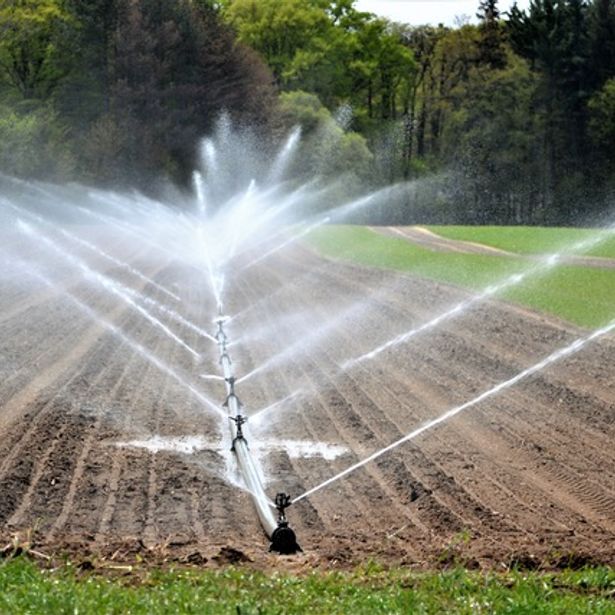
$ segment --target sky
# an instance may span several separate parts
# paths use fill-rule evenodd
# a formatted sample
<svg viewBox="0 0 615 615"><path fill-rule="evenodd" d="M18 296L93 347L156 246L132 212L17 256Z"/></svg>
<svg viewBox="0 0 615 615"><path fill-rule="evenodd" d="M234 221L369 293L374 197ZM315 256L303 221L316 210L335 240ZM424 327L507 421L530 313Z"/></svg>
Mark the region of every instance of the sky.
<svg viewBox="0 0 615 615"><path fill-rule="evenodd" d="M456 26L456 17L465 15L475 23L479 0L358 0L355 5L359 10L368 11L395 21L416 25L430 24L435 25L439 23L449 26ZM514 4L514 0L500 0L498 5L502 13ZM520 8L527 8L530 0L518 0L517 3Z"/></svg>

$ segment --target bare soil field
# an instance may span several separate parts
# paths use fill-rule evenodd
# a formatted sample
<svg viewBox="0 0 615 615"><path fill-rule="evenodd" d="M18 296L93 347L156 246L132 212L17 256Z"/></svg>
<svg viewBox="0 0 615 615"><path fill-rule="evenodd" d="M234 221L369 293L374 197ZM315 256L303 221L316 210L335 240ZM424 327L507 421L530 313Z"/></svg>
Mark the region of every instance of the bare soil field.
<svg viewBox="0 0 615 615"><path fill-rule="evenodd" d="M257 567L345 567L371 559L390 565L488 567L615 563L615 339L605 338L388 454L288 509L288 516L305 553L282 559L271 555L248 496L228 479L229 452L220 444L227 429L183 384L137 352L134 345L101 326L61 293L70 292L216 402L225 400L223 383L199 378L202 373L218 373L217 348L195 331L157 314L169 328L204 356L200 362L124 304L65 269L52 271L58 292L17 271L4 271L0 293L0 536L6 545L18 535L44 553L70 552L77 557L119 561L172 559L214 565L250 559ZM334 459L298 455L280 445L259 453L272 497L280 489L296 496L432 418L512 376L580 335L571 324L493 300L345 372L338 365L371 349L468 296L465 291L401 274L327 261L297 247L229 277L227 311L238 316L230 324L237 375L246 374L276 355L275 361L237 387L247 415L300 390L301 394L267 414L249 431L249 441L308 441L340 445L346 450ZM210 331L215 308L203 276L195 270L139 250L116 246L114 252L183 298L176 306L161 291L101 262L92 265L152 297ZM197 436L213 444L189 454L117 444L156 437L171 438Z"/></svg>

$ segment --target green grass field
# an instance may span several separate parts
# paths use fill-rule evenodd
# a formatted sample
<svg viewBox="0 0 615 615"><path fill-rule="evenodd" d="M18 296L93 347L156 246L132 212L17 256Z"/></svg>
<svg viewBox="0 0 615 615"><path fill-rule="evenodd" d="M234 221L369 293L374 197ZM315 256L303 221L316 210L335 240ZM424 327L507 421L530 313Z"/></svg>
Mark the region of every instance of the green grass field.
<svg viewBox="0 0 615 615"><path fill-rule="evenodd" d="M400 238L383 236L367 228L358 226L332 226L320 227L309 235L308 243L325 256L346 260L365 265L408 272L422 277L453 284L473 290L480 290L503 279L513 273L523 271L533 266L533 262L520 258L438 252L424 249ZM604 325L615 317L615 270L563 265L530 277L526 281L503 292L498 298L509 300L559 317L581 326L592 328Z"/></svg>
<svg viewBox="0 0 615 615"><path fill-rule="evenodd" d="M323 613L330 614L493 613L522 614L615 614L615 572L607 567L555 573L517 572L482 574L459 569L436 573L420 573L401 570L386 571L371 565L349 573L312 573L302 576L279 573L269 574L231 568L221 571L169 570L144 570L121 576L110 577L94 572L81 572L68 564L51 570L43 570L22 557L0 563L0 612L13 615L37 613L44 614L180 614L189 613L242 615Z"/></svg>
<svg viewBox="0 0 615 615"><path fill-rule="evenodd" d="M431 231L447 238L484 244L493 247L520 254L537 254L552 253L569 249L577 243L595 238L602 235L606 238L594 247L578 254L615 258L615 237L614 233L590 229L531 227L487 226L427 226Z"/></svg>

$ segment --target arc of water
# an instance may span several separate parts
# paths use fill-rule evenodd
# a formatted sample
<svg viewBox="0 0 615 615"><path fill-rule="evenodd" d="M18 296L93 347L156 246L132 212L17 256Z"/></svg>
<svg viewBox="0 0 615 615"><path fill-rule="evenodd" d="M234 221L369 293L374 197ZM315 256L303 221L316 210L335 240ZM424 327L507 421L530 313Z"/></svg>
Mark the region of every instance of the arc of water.
<svg viewBox="0 0 615 615"><path fill-rule="evenodd" d="M282 249L306 236L317 228L326 224L330 221L331 217L327 216L321 220L310 225L301 231L293 235L289 238L269 250L243 267L241 271L247 270Z"/></svg>
<svg viewBox="0 0 615 615"><path fill-rule="evenodd" d="M127 292L122 284L111 279L95 271L89 267L79 259L66 251L59 246L52 240L41 233L36 231L28 224L22 220L18 220L18 225L21 231L27 235L35 237L53 251L82 272L88 279L93 280L99 284L105 289L126 303L152 324L160 329L171 339L190 353L197 359L201 358L200 354L175 334L163 323L134 301L130 295L131 291Z"/></svg>
<svg viewBox="0 0 615 615"><path fill-rule="evenodd" d="M247 208L254 204L252 200L254 194L256 183L254 179L252 179L247 189L240 198L238 204L233 208L229 222L227 226L230 230L230 239L228 242L227 251L224 260L225 263L233 259L238 245L241 241L245 241L245 237L254 231L245 223L245 215Z"/></svg>
<svg viewBox="0 0 615 615"><path fill-rule="evenodd" d="M334 317L313 330L308 336L301 337L291 344L276 354L271 356L254 369L238 379L237 384L242 383L250 379L259 374L266 372L282 362L287 360L300 350L305 350L324 339L329 338L334 331L338 326L340 322L347 322L353 319L359 318L366 308L368 304L364 302L356 302L338 313Z"/></svg>
<svg viewBox="0 0 615 615"><path fill-rule="evenodd" d="M217 171L218 164L215 146L211 139L205 139L202 144L201 149L201 153L202 161L206 168L208 175L213 174Z"/></svg>
<svg viewBox="0 0 615 615"><path fill-rule="evenodd" d="M278 153L275 159L267 178L269 182L277 182L283 175L292 159L293 154L297 148L301 135L301 126L296 126L291 132L286 141Z"/></svg>
<svg viewBox="0 0 615 615"><path fill-rule="evenodd" d="M176 301L182 301L179 297L156 282L132 266L109 254L94 244L56 225L36 214L16 205L4 197L0 197L1 201L20 215L25 215L41 224L52 228L61 234L70 241L82 246L101 257L128 272L132 275L153 286L171 298Z"/></svg>
<svg viewBox="0 0 615 615"><path fill-rule="evenodd" d="M144 359L169 376L189 392L197 401L220 417L226 418L225 413L211 400L191 384L177 372L124 332L115 325L107 320L67 290L63 289L62 294L95 322L110 332L119 339L127 344ZM30 275L38 279L51 289L57 290L57 286L41 272L34 270L32 266L24 261L17 261Z"/></svg>
<svg viewBox="0 0 615 615"><path fill-rule="evenodd" d="M522 380L542 370L552 364L579 351L589 343L615 330L615 319L605 326L584 337L579 338L570 344L555 351L540 361L509 379L500 383L477 396L473 399L446 412L376 452L302 494L292 501L297 502L321 490L375 460L408 441L441 424L446 422L455 416L468 409L513 386Z"/></svg>
<svg viewBox="0 0 615 615"><path fill-rule="evenodd" d="M258 222L251 228L251 235L254 241L246 241L241 249L235 252L234 258L238 258L247 252L251 251L266 242L270 242L278 236L287 232L287 227L283 225L280 219L282 215L298 203L302 201L318 201L326 198L329 188L320 189L317 191L307 192L310 185L316 183L312 181L300 186L289 194L280 196L276 201L282 201L277 205L268 207L259 218ZM262 200L266 198L267 193L261 195ZM276 220L280 223L274 224ZM309 222L309 218L304 221Z"/></svg>
<svg viewBox="0 0 615 615"><path fill-rule="evenodd" d="M89 249L98 255L113 263L119 267L125 270L146 283L151 285L172 299L179 302L181 298L161 285L132 266L103 251L95 245L63 229L59 229L59 232L65 237Z"/></svg>
<svg viewBox="0 0 615 615"><path fill-rule="evenodd" d="M130 226L116 219L94 211L82 206L78 206L77 209L81 212L105 224L110 225L124 233L138 240L143 244L148 245L157 251L164 253L172 259L176 259L178 255L167 248L152 241L151 238L146 237Z"/></svg>
<svg viewBox="0 0 615 615"><path fill-rule="evenodd" d="M137 192L127 204L127 196L91 190L88 193L91 198L97 201L113 207L126 216L134 215L135 211L139 213L142 219L154 219L159 220L158 226L165 231L173 227L177 228L178 224L181 220L181 216L164 204L146 197ZM147 236L132 225L123 220L119 220L115 217L103 214L98 211L94 211L83 206L77 206L78 210L104 223L109 224L138 240L142 243L150 246L157 251L168 255L172 261L181 257L184 243L167 233L164 245L154 240L151 233ZM168 245L170 240L172 251ZM155 211L156 216L152 216Z"/></svg>
<svg viewBox="0 0 615 615"><path fill-rule="evenodd" d="M88 196L94 200L105 203L111 206L126 216L133 216L136 211L141 217L151 216L154 211L157 215L165 216L169 211L167 206L161 202L151 198L147 197L141 193L135 191L130 195L121 194L106 190L104 191L92 188L88 188Z"/></svg>
<svg viewBox="0 0 615 615"><path fill-rule="evenodd" d="M222 296L224 285L224 275L219 272L212 258L209 248L208 241L206 235L206 228L203 221L197 229L197 235L201 250L201 254L206 266L210 288L214 297L217 310L221 313L223 304L222 300Z"/></svg>
<svg viewBox="0 0 615 615"><path fill-rule="evenodd" d="M347 215L363 208L379 200L391 197L394 193L407 191L408 187L406 184L394 184L380 189L361 197L355 199L327 211L327 214L333 219L341 220Z"/></svg>
<svg viewBox="0 0 615 615"><path fill-rule="evenodd" d="M205 187L203 178L201 173L197 171L194 171L193 176L193 184L195 189L199 214L203 217L206 213L206 209Z"/></svg>
<svg viewBox="0 0 615 615"><path fill-rule="evenodd" d="M195 171L193 175L193 181L197 197L198 215L196 222L196 232L198 245L200 250L201 256L205 263L211 290L215 300L218 311L222 311L222 294L224 281L224 277L219 271L219 266L214 260L209 244L208 227L206 219L207 209L207 204L205 194L205 183L200 172ZM190 220L186 217L186 225L190 226Z"/></svg>
<svg viewBox="0 0 615 615"><path fill-rule="evenodd" d="M361 209L401 189L401 185L395 185L375 191L366 196L353 200L327 211L326 215L318 216L309 226L270 249L266 254L261 256L244 266L242 270L252 267L253 265L274 253L298 241L314 230L337 219L341 219L348 214Z"/></svg>
<svg viewBox="0 0 615 615"><path fill-rule="evenodd" d="M206 331L191 321L182 316L178 313L157 301L149 297L143 295L137 291L124 286L122 286L123 290L132 296L133 298L153 307L169 317L176 322L192 330L202 337L210 341L215 343L216 341L214 337Z"/></svg>
<svg viewBox="0 0 615 615"><path fill-rule="evenodd" d="M217 254L215 259L219 268L224 265L234 257L239 244L244 244L250 237L255 235L266 222L263 218L271 211L285 206L284 197L281 205L268 208L255 220L250 216L245 216L248 206L255 209L272 197L278 192L278 186L274 186L265 190L256 190L256 184L253 179L249 187L243 194L234 196L219 207L217 212L210 216L208 227L214 229L219 243L226 248L225 254ZM197 203L201 202L204 186L197 190ZM204 224L204 218L202 214L197 222L197 229L199 224ZM197 172L195 175L197 179L201 176ZM205 211L199 206L201 213Z"/></svg>
<svg viewBox="0 0 615 615"><path fill-rule="evenodd" d="M301 388L280 400L274 402L269 405L251 413L249 416L251 422L258 420L262 415L267 414L274 410L282 407L289 402L305 394Z"/></svg>

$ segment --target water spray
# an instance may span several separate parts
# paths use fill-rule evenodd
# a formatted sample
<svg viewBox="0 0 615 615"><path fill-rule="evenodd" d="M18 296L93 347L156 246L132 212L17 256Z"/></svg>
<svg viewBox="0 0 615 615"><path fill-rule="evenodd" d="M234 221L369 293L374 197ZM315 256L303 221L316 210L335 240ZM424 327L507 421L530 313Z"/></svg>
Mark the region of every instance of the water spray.
<svg viewBox="0 0 615 615"><path fill-rule="evenodd" d="M105 215L82 206L77 206L76 209L82 213L99 222L106 225L111 225L116 229L125 234L129 235L132 239L136 239L142 244L148 246L158 252L166 254L172 262L178 256L165 246L155 243L151 238L145 236L131 226L111 216Z"/></svg>
<svg viewBox="0 0 615 615"><path fill-rule="evenodd" d="M298 145L301 135L301 127L299 125L293 129L282 148L277 155L268 176L268 182L278 182L283 176L287 166L292 161L292 156Z"/></svg>
<svg viewBox="0 0 615 615"><path fill-rule="evenodd" d="M314 223L275 246L243 267L243 270L248 269L291 244L296 242L310 233L317 228L326 224L330 221L331 217L327 216L322 219Z"/></svg>
<svg viewBox="0 0 615 615"><path fill-rule="evenodd" d="M131 265L117 258L106 252L94 244L58 226L38 215L30 211L16 205L4 197L0 197L0 201L12 209L19 215L25 215L39 223L50 227L57 231L68 240L85 248L117 266L127 271L144 282L154 287L175 301L181 301L180 297L170 291Z"/></svg>
<svg viewBox="0 0 615 615"><path fill-rule="evenodd" d="M145 360L170 377L186 390L205 408L224 419L225 415L216 404L200 391L187 381L187 379L141 344L129 336L116 325L106 319L70 292L64 289L61 294L68 299L91 319L130 347ZM51 289L58 290L53 282L42 273L36 270L27 262L19 260L17 262L28 274L37 279Z"/></svg>
<svg viewBox="0 0 615 615"><path fill-rule="evenodd" d="M515 385L522 380L541 371L552 364L579 351L591 342L615 330L615 319L610 323L586 336L577 339L570 344L553 352L542 360L509 379L498 384L479 395L473 399L458 406L429 421L423 425L383 448L373 453L366 458L347 468L336 475L305 492L292 501L295 503L309 496L343 478L401 445L429 430L447 421L464 411Z"/></svg>
<svg viewBox="0 0 615 615"><path fill-rule="evenodd" d="M186 327L195 332L202 337L212 342L216 342L216 339L209 333L174 310L149 297L147 297L141 293L125 287L124 290L140 301L155 308L176 322Z"/></svg>
<svg viewBox="0 0 615 615"><path fill-rule="evenodd" d="M134 301L132 297L134 291L128 289L120 283L92 269L81 260L62 248L54 241L22 220L18 220L18 229L26 235L38 240L51 250L62 257L69 263L81 271L86 278L97 283L103 288L122 300L147 320L154 326L192 355L195 360L201 361L201 355L172 331L163 323Z"/></svg>

